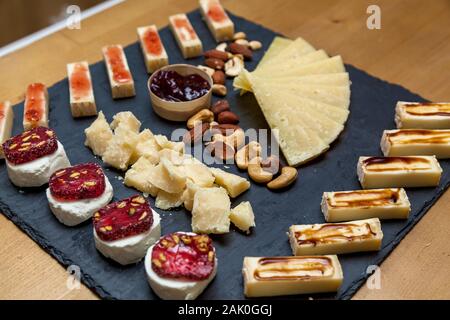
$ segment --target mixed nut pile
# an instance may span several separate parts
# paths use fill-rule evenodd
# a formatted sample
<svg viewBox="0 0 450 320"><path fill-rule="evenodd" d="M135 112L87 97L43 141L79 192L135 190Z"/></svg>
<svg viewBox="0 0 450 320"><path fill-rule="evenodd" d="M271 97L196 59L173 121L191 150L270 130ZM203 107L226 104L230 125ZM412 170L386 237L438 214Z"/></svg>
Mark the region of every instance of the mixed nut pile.
<svg viewBox="0 0 450 320"><path fill-rule="evenodd" d="M277 156L272 155L264 159L262 157L262 146L256 141L251 141L245 145L245 134L243 129L239 127L239 116L230 110L230 106L227 100L219 100L209 109L203 109L188 119L187 126L189 130L184 137L184 142L190 145L206 141L206 149L211 155L216 157L225 161L233 159L240 170L247 170L250 177L255 183L266 184L269 189L280 189L286 187L295 181L297 177L297 169L289 166L283 166L280 171L280 160Z"/></svg>
<svg viewBox="0 0 450 320"><path fill-rule="evenodd" d="M261 48L262 46L261 42L257 41L247 41L245 32L238 32L234 35L232 43L221 43L214 49L204 52L205 61L205 65L199 65L198 67L203 70L212 77L213 81L212 93L218 96L225 96L227 93L227 89L225 85L226 78L228 77L232 78L238 76L244 68L244 61L252 59L253 51Z"/></svg>

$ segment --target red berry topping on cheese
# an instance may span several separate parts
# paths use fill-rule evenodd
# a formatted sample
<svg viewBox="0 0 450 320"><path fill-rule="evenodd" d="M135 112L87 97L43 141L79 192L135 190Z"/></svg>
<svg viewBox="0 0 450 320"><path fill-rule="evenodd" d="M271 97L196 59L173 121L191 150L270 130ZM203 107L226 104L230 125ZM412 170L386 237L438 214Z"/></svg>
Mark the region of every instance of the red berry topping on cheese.
<svg viewBox="0 0 450 320"><path fill-rule="evenodd" d="M153 215L149 205L145 198L139 195L137 195L108 205L107 205L94 214L93 218L95 231L100 239L106 241L112 241L144 233L150 229L153 223Z"/></svg>
<svg viewBox="0 0 450 320"><path fill-rule="evenodd" d="M58 144L55 132L51 129L43 127L39 127L26 131L21 134L11 138L2 144L6 159L12 164L17 165L29 162L54 153L58 148Z"/></svg>
<svg viewBox="0 0 450 320"><path fill-rule="evenodd" d="M105 184L105 177L103 171L99 165L94 163L88 163L86 164L82 164L56 171L52 175L49 182L50 192L55 198L69 201L96 198L100 196L104 193L106 185Z"/></svg>
<svg viewBox="0 0 450 320"><path fill-rule="evenodd" d="M212 244L212 240L206 235L198 235L179 232L167 235L161 238L157 244L153 247L152 256L152 268L159 276L167 278L174 278L192 280L204 280L208 278L214 270L215 260L215 252Z"/></svg>

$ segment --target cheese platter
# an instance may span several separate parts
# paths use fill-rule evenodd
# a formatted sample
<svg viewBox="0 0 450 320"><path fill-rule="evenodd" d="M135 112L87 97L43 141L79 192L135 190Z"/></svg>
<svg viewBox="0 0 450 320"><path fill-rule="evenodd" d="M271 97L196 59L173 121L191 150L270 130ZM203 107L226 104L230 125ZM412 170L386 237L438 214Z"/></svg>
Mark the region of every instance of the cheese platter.
<svg viewBox="0 0 450 320"><path fill-rule="evenodd" d="M292 126L287 126L281 133L293 137L288 128L296 128L303 138L291 145L291 149L302 151L291 158L280 142L283 153L281 171L261 170L265 159L260 159L240 165L208 165L207 169L188 156L190 179L184 178L176 159L180 141L173 140L171 134L185 125L163 119L153 111L148 88L149 67L141 41L123 48L117 45L104 49L106 64L100 62L89 66L98 116L73 119L68 78L48 88L48 96L43 95L45 125L55 131L61 150L67 153L66 166L93 163L100 167L114 191L113 203L96 212L88 211L93 218L74 227L63 226L55 215L56 200L50 208L44 187L13 186L9 181L5 163L0 173L3 188L0 193L0 210L63 265L79 265L83 282L105 299L147 299L179 297L176 282L174 295L163 296L160 286L169 271L153 261L159 228L162 236L159 245L169 235L174 242L179 237L197 239L193 232L210 234L213 256L204 255L213 268L196 280L208 281L200 287L193 283L191 298L212 299L241 299L246 297L290 294L288 298L307 298L309 294L324 291L331 293L313 296L349 299L368 275L367 267L381 262L450 184L449 164L442 160L435 167L443 170L429 187L406 189L412 210L398 219L381 222L382 230L377 238L376 251L324 257L323 261L331 261L333 276L323 283L319 279L317 286L300 286L284 291L282 282L277 294L255 282L255 291L249 290L252 276L243 272L257 263L257 258L284 262L292 254L286 232L291 225L312 225L325 223L320 204L323 192L361 189L356 169L359 156L382 154L379 144L383 130L394 129L395 104L399 101L424 102L422 98L399 86L387 83L349 65L344 65L340 56L328 58L324 51L316 50L305 40L289 41L262 27L227 12L237 31L227 51L234 56L225 58L221 67L213 61L189 53L180 40L185 33L177 31L180 22L172 22L172 32L167 26L158 32L171 64L180 63L196 66L205 64L213 70L212 77L213 107L224 94L230 106L214 114L208 130L221 130L234 125L234 132L248 128L269 129L280 120L268 106L278 99L288 101L280 105L277 112L292 112ZM115 235L115 225L105 224L109 215L121 220L120 228L140 228L139 218L122 217L118 211L124 202L128 214L138 191L150 208L138 208L153 215L142 215L145 227L138 235L151 232L151 241L145 243L148 259L142 251L128 260L121 245L136 234L126 232ZM187 15L189 24L205 51L217 48L215 29L202 20L202 12L197 10ZM14 108L14 138L22 133L23 102ZM219 70L229 77L243 66L252 73L243 70L235 80L235 87L252 93L241 95L234 90L232 80L221 80ZM233 153L247 147L236 134L231 137L222 134L223 144L231 140ZM304 52L303 66L292 68L297 52ZM111 58L115 53L122 69L114 73ZM203 218L210 210L217 218L214 224ZM52 183L48 192L55 195L58 191L58 183ZM274 61L286 60L285 68L278 70ZM72 181L75 168L61 181ZM262 95L272 89L275 98ZM369 106L377 105L377 112L370 112ZM242 50L246 40L251 51ZM64 168L53 168L56 175ZM272 80L264 81L269 74L273 75ZM201 191L195 188L203 182ZM34 130L47 130L41 126ZM172 197L182 193L185 197ZM292 167L301 165L299 171ZM259 286L264 293L257 293ZM285 51L294 42L293 48Z"/></svg>

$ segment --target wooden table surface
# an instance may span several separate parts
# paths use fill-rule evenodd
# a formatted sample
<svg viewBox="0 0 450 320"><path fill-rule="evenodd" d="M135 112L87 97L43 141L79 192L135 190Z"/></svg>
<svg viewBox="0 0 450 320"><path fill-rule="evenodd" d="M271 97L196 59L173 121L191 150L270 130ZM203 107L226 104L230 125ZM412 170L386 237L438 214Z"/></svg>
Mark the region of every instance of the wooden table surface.
<svg viewBox="0 0 450 320"><path fill-rule="evenodd" d="M428 99L436 101L450 100L450 0L398 0L394 1L350 0L275 0L222 0L224 6L232 12L293 38L301 36L331 54L341 54L346 63L350 63L388 81L401 84ZM23 99L25 88L31 82L39 81L50 85L66 76L66 63L85 59L92 63L101 59L100 47L114 43L128 44L136 41L136 27L154 23L160 28L167 24L167 17L172 14L189 11L197 7L197 0L128 0L128 1L83 21L81 30L63 30L10 55L0 59L0 100L8 99L15 103ZM381 266L381 288L376 290L363 286L354 299L450 299L450 190L437 203L405 238ZM0 299L88 299L97 298L95 294L83 286L78 290L67 290L67 272L60 265L7 219L0 214ZM366 26L367 7L374 3L380 5L382 16L381 30L368 30Z"/></svg>

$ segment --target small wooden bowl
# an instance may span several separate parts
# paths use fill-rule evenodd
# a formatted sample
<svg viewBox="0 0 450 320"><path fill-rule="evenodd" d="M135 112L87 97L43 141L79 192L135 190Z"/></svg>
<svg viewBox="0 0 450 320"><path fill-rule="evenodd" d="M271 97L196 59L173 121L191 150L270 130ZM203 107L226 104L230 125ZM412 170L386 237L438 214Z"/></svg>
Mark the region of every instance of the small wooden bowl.
<svg viewBox="0 0 450 320"><path fill-rule="evenodd" d="M186 64L176 64L163 67L153 73L148 82L148 88L153 109L160 117L173 121L186 121L193 115L202 109L210 107L211 103L213 80L206 72L197 67ZM162 99L152 92L150 85L154 77L159 71L177 71L180 75L185 76L193 74L198 74L208 82L210 86L209 91L204 95L194 100L190 101L175 102Z"/></svg>

